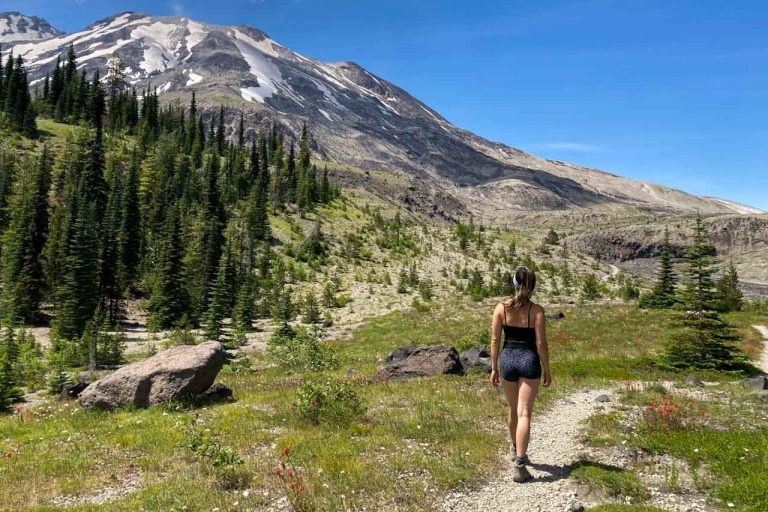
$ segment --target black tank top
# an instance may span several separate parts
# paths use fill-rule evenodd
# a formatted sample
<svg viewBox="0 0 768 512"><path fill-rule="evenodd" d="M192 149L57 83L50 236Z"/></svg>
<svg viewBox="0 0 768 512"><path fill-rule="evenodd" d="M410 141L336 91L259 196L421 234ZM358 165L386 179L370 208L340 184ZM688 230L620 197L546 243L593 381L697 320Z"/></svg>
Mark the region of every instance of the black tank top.
<svg viewBox="0 0 768 512"><path fill-rule="evenodd" d="M505 345L509 344L517 346L521 346L536 349L536 336L535 327L530 327L530 316L532 305L529 301L529 305L527 319L527 326L525 327L511 326L506 324L507 305L504 305L504 314L503 327L505 336L504 341Z"/></svg>

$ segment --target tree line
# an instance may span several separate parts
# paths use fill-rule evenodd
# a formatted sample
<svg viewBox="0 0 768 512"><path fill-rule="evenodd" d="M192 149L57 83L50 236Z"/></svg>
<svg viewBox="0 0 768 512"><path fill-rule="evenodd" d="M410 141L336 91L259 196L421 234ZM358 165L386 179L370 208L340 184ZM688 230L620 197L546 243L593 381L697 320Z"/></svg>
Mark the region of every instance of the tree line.
<svg viewBox="0 0 768 512"><path fill-rule="evenodd" d="M232 141L227 137L224 107L206 122L194 93L186 109L177 103L162 105L155 91L129 89L112 62L105 81L95 72L90 79L77 71L77 57L70 47L63 66L59 60L36 98L46 106L41 113L78 126L55 153L45 144L38 154L17 155L6 149L0 150L0 227L2 233L2 290L0 308L5 326L51 322L51 355L67 366L97 365L114 358L114 341L107 333L123 318L127 299L145 300L151 329L205 326L210 336L218 337L224 317L232 317L238 327L250 330L254 316L277 316L291 300L289 282L293 278L290 266L272 250L270 215L287 214L302 216L339 196L340 189L330 182L327 168L321 172L311 161L311 133L305 124L296 142L273 125L247 144L242 115ZM11 336L4 336L0 360L0 395L9 376L1 368L18 366L18 352ZM325 249L318 225L299 255L309 261L321 257Z"/></svg>

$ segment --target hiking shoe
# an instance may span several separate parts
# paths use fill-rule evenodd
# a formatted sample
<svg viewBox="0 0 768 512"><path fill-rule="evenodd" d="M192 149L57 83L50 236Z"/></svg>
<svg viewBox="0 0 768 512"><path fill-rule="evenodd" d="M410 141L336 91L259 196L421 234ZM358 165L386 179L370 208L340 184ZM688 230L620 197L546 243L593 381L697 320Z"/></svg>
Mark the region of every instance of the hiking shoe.
<svg viewBox="0 0 768 512"><path fill-rule="evenodd" d="M513 481L518 483L522 483L527 481L531 479L532 477L527 468L525 463L521 463L516 461L513 466Z"/></svg>

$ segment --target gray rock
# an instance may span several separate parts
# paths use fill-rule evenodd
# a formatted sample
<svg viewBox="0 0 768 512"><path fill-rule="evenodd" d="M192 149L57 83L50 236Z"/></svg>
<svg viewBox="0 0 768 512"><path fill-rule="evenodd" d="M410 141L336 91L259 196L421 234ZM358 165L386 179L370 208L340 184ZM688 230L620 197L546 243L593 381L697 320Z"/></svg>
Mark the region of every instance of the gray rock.
<svg viewBox="0 0 768 512"><path fill-rule="evenodd" d="M407 357L384 367L376 374L375 379L380 381L441 374L447 374L464 375L464 370L456 350L452 347L444 345L432 345L430 346L418 346L411 350Z"/></svg>
<svg viewBox="0 0 768 512"><path fill-rule="evenodd" d="M564 312L560 311L556 311L554 312L550 312L546 313L546 318L550 320L560 320L565 318Z"/></svg>
<svg viewBox="0 0 768 512"><path fill-rule="evenodd" d="M585 508L582 504L576 501L571 501L571 502L567 504L564 510L564 512L584 512Z"/></svg>
<svg viewBox="0 0 768 512"><path fill-rule="evenodd" d="M486 348L481 346L476 346L468 349L461 353L459 357L464 370L467 370L471 368L477 368L487 373L491 373L491 359L490 354Z"/></svg>
<svg viewBox="0 0 768 512"><path fill-rule="evenodd" d="M407 358L417 347L416 345L408 345L395 349L386 359L387 363L395 363L403 360Z"/></svg>
<svg viewBox="0 0 768 512"><path fill-rule="evenodd" d="M686 375L683 381L686 386L693 387L702 387L704 384L703 380L694 375L690 374Z"/></svg>
<svg viewBox="0 0 768 512"><path fill-rule="evenodd" d="M752 391L760 392L758 391L768 390L768 378L765 376L756 376L758 377L749 378L742 381L743 385Z"/></svg>
<svg viewBox="0 0 768 512"><path fill-rule="evenodd" d="M226 361L226 354L220 342L210 341L196 346L182 346L172 347L144 360L124 367L88 386L80 395L79 402L86 409L94 408L112 410L129 405L140 407L150 407L173 401L198 397L211 387L217 375Z"/></svg>
<svg viewBox="0 0 768 512"><path fill-rule="evenodd" d="M606 403L611 401L610 397L606 394L602 394L597 396L594 400L597 403Z"/></svg>
<svg viewBox="0 0 768 512"><path fill-rule="evenodd" d="M61 392L59 397L61 401L72 400L77 399L86 388L87 388L89 384L83 381L78 381L76 383L64 386Z"/></svg>

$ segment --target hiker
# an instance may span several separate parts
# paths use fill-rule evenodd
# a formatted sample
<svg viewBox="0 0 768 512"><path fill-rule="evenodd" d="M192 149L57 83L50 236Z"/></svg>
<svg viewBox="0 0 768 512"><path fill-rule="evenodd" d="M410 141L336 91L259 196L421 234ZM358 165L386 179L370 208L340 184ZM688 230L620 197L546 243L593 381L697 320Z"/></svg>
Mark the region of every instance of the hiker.
<svg viewBox="0 0 768 512"><path fill-rule="evenodd" d="M540 384L547 388L552 382L545 329L545 316L543 307L530 301L536 284L536 273L527 267L519 267L512 278L516 291L513 297L498 304L494 311L492 320L491 353L492 364L491 385L498 387L500 378L509 407L508 419L513 465L513 481L522 483L531 478L527 465L529 461L526 455L530 437L530 422L535 400ZM502 330L504 334L504 348L499 348Z"/></svg>

